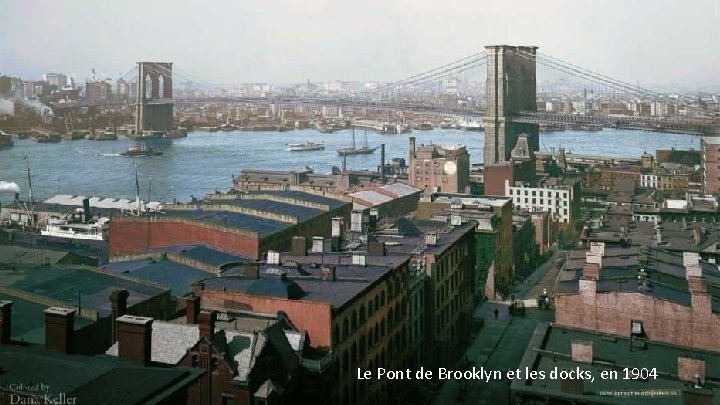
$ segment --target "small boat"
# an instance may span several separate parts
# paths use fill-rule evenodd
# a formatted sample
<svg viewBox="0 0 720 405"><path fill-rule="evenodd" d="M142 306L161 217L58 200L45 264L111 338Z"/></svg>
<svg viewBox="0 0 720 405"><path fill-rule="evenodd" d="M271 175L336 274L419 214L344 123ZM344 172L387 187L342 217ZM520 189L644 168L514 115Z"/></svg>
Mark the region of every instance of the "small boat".
<svg viewBox="0 0 720 405"><path fill-rule="evenodd" d="M120 155L127 156L157 156L162 155L162 152L156 151L153 148L145 146L146 145L142 143L140 147L133 147L129 148L126 152L121 153Z"/></svg>
<svg viewBox="0 0 720 405"><path fill-rule="evenodd" d="M461 125L462 128L467 131L483 131L484 129L480 121L472 120L473 121L466 122L462 124Z"/></svg>
<svg viewBox="0 0 720 405"><path fill-rule="evenodd" d="M433 126L431 122L425 121L426 122L419 123L416 127L415 129L420 130L432 130L433 128Z"/></svg>
<svg viewBox="0 0 720 405"><path fill-rule="evenodd" d="M354 125L352 131L352 147L338 149L337 152L340 156L356 155L361 154L370 154L374 152L377 148L377 147L372 148L368 147L367 142L367 129L365 129L365 143L364 147L359 147L361 148L356 147L355 140L355 136Z"/></svg>
<svg viewBox="0 0 720 405"><path fill-rule="evenodd" d="M324 143L317 143L308 141L304 143L294 143L288 144L288 151L307 151L324 150L325 146Z"/></svg>
<svg viewBox="0 0 720 405"><path fill-rule="evenodd" d="M183 127L179 127L176 129L168 131L164 134L164 138L182 138L187 137L187 129Z"/></svg>

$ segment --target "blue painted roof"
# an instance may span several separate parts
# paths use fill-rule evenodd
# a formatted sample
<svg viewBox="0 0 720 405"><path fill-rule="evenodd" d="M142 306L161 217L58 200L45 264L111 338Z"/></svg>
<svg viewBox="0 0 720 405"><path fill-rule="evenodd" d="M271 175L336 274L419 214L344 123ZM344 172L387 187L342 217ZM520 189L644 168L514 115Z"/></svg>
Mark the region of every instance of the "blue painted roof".
<svg viewBox="0 0 720 405"><path fill-rule="evenodd" d="M196 210L168 210L165 215L172 217L185 218L198 221L205 222L256 232L262 236L266 236L288 228L293 224L265 218L233 212L198 209Z"/></svg>

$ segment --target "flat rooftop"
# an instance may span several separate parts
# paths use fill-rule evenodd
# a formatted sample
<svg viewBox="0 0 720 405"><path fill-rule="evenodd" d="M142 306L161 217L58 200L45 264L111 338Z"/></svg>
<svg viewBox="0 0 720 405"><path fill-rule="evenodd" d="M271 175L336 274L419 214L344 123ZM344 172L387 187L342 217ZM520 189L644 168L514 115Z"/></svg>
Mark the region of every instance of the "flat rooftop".
<svg viewBox="0 0 720 405"><path fill-rule="evenodd" d="M45 344L45 316L43 311L50 307L48 306L0 293L0 301L13 301L12 312L11 336L12 340L38 344ZM74 321L74 330L78 330L83 328L93 322L85 318L77 316L77 312Z"/></svg>
<svg viewBox="0 0 720 405"><path fill-rule="evenodd" d="M110 302L109 297L114 289L125 289L129 292L128 307L162 293L166 290L158 285L145 282L127 277L119 276L87 266L54 266L51 267L0 269L0 286L23 293L27 293L40 298L47 298L58 301L72 307L77 306L79 294L82 307L98 311L101 316L109 315L110 311ZM6 295L14 295L7 291Z"/></svg>
<svg viewBox="0 0 720 405"><path fill-rule="evenodd" d="M191 284L209 277L213 277L213 274L188 266L168 260L153 260L142 260L122 262L115 262L106 264L102 268L110 273L129 275L130 276L137 279L152 282L170 290L173 296L179 296L184 295L191 291Z"/></svg>
<svg viewBox="0 0 720 405"><path fill-rule="evenodd" d="M205 289L241 293L249 295L262 296L330 304L334 308L339 308L349 302L361 292L409 259L408 257L392 256L378 256L366 266L352 265L352 254L345 253L304 256L283 256L282 261L300 263L300 267L261 265L259 279L247 278L241 275L220 277L205 280ZM322 265L310 265L321 263L324 257L326 266L336 266L336 281L322 280ZM238 268L238 274L242 274L242 269ZM381 266L380 259L385 262ZM287 275L283 278L282 273Z"/></svg>
<svg viewBox="0 0 720 405"><path fill-rule="evenodd" d="M584 395L574 395L561 391L560 379L513 380L511 387L513 393L544 397L559 398L580 403L599 404L624 404L633 403L678 404L683 390L691 390L705 393L720 388L720 353L696 350L648 341L646 350L631 347L631 341L627 338L552 326L541 322L535 330L519 367L537 371L543 371L547 374L555 368L569 370L581 369L591 371L595 377L594 381L584 380ZM681 356L704 360L706 369L706 381L704 389L694 389L691 384L678 380L678 360ZM573 361L571 357L571 343L576 340L592 342L592 364ZM657 368L658 378L646 381L621 379L624 367L645 368ZM675 391L676 395L654 396L651 401L641 396L622 396L600 395L600 392L614 391L639 392L662 389ZM601 371L616 371L620 375L620 379L600 379Z"/></svg>

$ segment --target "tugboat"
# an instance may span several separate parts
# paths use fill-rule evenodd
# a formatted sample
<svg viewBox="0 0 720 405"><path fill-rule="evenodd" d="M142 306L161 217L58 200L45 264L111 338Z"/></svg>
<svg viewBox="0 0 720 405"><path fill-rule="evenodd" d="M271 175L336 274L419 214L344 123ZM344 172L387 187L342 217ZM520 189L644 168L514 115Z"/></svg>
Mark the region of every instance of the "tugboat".
<svg viewBox="0 0 720 405"><path fill-rule="evenodd" d="M316 143L308 141L304 143L294 143L288 144L288 151L307 151L324 150L325 146L324 143Z"/></svg>
<svg viewBox="0 0 720 405"><path fill-rule="evenodd" d="M140 156L157 156L162 155L162 152L156 151L152 148L147 146L143 143L140 147L133 147L129 148L126 152L121 153L121 155L126 156L133 156L131 157Z"/></svg>
<svg viewBox="0 0 720 405"><path fill-rule="evenodd" d="M365 129L365 143L364 147L357 148L355 142L355 136L354 125L352 131L352 147L338 149L337 152L340 156L354 155L363 154L370 154L374 152L378 148L376 147L372 148L368 147L367 142L367 129Z"/></svg>

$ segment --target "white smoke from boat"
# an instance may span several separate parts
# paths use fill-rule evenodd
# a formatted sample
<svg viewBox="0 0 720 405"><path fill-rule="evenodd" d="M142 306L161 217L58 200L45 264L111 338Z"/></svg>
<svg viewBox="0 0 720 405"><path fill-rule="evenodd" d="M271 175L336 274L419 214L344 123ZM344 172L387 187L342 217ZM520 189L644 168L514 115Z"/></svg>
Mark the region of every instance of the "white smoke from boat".
<svg viewBox="0 0 720 405"><path fill-rule="evenodd" d="M13 182L0 181L0 192L20 193L20 188L17 183Z"/></svg>

